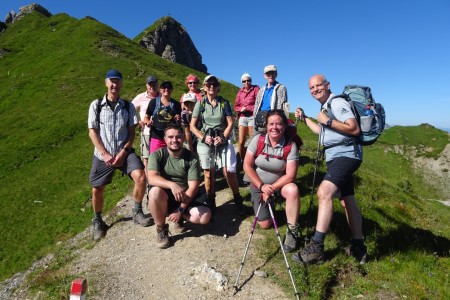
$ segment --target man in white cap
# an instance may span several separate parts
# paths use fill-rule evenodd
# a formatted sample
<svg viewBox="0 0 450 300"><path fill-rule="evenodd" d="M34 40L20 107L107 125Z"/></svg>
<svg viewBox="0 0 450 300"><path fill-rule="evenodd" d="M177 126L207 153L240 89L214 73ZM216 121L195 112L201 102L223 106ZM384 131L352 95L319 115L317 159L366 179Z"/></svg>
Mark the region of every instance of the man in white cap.
<svg viewBox="0 0 450 300"><path fill-rule="evenodd" d="M141 152L141 157L144 164L145 170L147 169L148 158L149 154L150 142L150 127L145 125L144 120L145 114L150 100L155 99L160 95L158 85L158 79L152 75L147 77L146 84L146 91L137 95L132 101L132 102L136 109L139 113L139 127L141 131L141 140L140 144Z"/></svg>
<svg viewBox="0 0 450 300"><path fill-rule="evenodd" d="M108 92L101 98L92 101L89 110L88 120L89 136L95 148L92 163L89 179L92 187L92 204L94 212L93 227L94 242L104 237L109 227L102 219L102 213L105 187L112 182L113 174L117 169L128 175L134 182L133 196L134 200L133 217L134 222L143 226L149 226L153 223L153 219L146 217L142 210L142 202L145 191L145 179L144 166L132 147L135 136L135 128L138 123L134 106L120 97L120 91L123 85L121 72L115 70L111 70L106 73L105 84Z"/></svg>
<svg viewBox="0 0 450 300"><path fill-rule="evenodd" d="M282 109L289 119L289 105L288 101L287 90L285 86L276 81L277 75L277 67L274 65L269 65L264 68L264 76L267 82L259 91L256 98L253 114L255 121L255 127L252 136L253 136L259 133L265 133L265 116L267 111L275 109Z"/></svg>

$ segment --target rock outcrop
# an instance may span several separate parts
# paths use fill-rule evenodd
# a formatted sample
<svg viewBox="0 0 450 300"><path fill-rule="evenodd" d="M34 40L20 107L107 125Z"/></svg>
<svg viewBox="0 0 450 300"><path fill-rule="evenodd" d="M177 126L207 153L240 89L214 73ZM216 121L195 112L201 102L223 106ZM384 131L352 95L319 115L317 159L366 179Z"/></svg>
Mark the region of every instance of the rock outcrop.
<svg viewBox="0 0 450 300"><path fill-rule="evenodd" d="M13 23L18 20L24 16L33 12L36 11L40 13L45 16L49 17L53 15L46 9L40 5L36 3L34 3L29 5L23 6L19 8L19 12L17 15L14 11L10 11L5 18L5 22L6 24Z"/></svg>
<svg viewBox="0 0 450 300"><path fill-rule="evenodd" d="M202 58L200 54L191 39L185 28L170 16L164 17L157 21L136 38L138 43L150 51L166 59L189 67L204 73L207 73L207 67L202 62Z"/></svg>

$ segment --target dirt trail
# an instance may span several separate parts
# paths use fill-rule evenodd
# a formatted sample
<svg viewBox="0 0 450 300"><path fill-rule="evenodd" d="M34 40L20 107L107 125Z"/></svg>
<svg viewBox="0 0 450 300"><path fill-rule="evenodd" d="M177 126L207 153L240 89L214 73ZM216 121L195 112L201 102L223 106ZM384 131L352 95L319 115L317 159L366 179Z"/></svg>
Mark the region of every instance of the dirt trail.
<svg viewBox="0 0 450 300"><path fill-rule="evenodd" d="M132 199L128 197L121 201L111 213L107 220L119 215L128 216L114 223L104 238L91 249L82 249L77 260L70 266L71 273L87 278L89 290L88 299L242 299L289 299L282 291L267 278L252 273L256 270L264 271L265 261L258 258L252 245L262 237L256 229L239 282L240 291L234 295L233 287L251 229L252 216L244 220L237 217L231 199L231 191L227 188L217 192L217 216L214 224L205 226L190 225L187 232L173 236L174 245L167 249L162 250L155 247L156 235L155 226L144 228L135 225L129 216L132 206ZM90 237L90 229L84 233Z"/></svg>

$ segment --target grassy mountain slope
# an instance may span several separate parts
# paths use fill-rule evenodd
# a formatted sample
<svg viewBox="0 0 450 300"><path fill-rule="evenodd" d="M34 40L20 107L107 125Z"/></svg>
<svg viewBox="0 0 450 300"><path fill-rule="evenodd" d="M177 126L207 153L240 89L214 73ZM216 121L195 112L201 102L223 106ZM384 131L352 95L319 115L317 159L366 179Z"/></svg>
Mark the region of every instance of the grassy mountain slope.
<svg viewBox="0 0 450 300"><path fill-rule="evenodd" d="M128 99L145 90L145 78L151 73L161 80L172 80L174 87L173 97L178 100L185 88L184 79L189 73L195 73L203 79L205 75L180 65L169 62L147 51L123 35L91 18L75 19L65 14L60 14L47 18L38 13L32 13L10 26L0 37L0 48L9 50L0 60L0 117L1 121L0 136L0 199L1 203L0 218L0 233L3 239L0 248L0 280L29 266L32 261L46 253L47 249L60 240L64 240L89 225L91 216L88 176L93 149L87 134L87 112L90 101L105 94L104 75L109 68L120 69L125 77L122 96ZM116 180L107 190L106 199L106 209L111 208L130 187L130 180ZM232 101L238 89L224 81L221 94Z"/></svg>
<svg viewBox="0 0 450 300"><path fill-rule="evenodd" d="M103 77L107 69L119 68L125 76L123 96L129 99L135 96L139 87L143 92L145 76L153 74L162 79L171 79L175 85L174 98L178 99L184 89L184 77L190 72L204 76L183 66L166 61L150 53L116 31L90 18L78 20L62 14L47 18L34 12L8 28L0 37L0 48L9 50L7 54L0 58L0 232L2 239L0 246L0 280L28 267L34 260L49 252L57 242L67 239L90 224L91 213L88 176L93 148L87 135L87 109L90 102L104 93ZM436 158L449 142L447 134L430 126L424 125L409 127L396 126L387 130L376 144L364 149L364 162L356 175L356 193L363 217L364 231L371 260L364 266L359 266L343 255L340 249L348 241L349 235L344 213L339 204L335 202L335 214L326 243L327 260L323 265L306 267L290 262L301 298L324 299L345 299L363 296L368 299L449 299L448 279L450 239L449 208L437 202L422 199L445 199L449 194L424 183L423 176L412 167L412 158L395 151L396 147L416 147L418 155ZM308 214L317 138L301 123L298 129L304 141L298 177L302 197L301 228L312 228L316 219L316 195L309 216ZM292 288L278 244L272 231L267 231L267 239L260 242L259 252L268 256L266 270L292 295ZM118 176L107 189L105 210L111 208L131 188L131 181ZM51 277L46 282L33 282L41 292L49 284L55 296L50 299L60 299L67 289L60 277ZM224 82L221 95L233 101L237 88ZM324 163L320 161L316 183L320 183L326 169ZM283 226L283 213L278 210L277 217L279 227Z"/></svg>

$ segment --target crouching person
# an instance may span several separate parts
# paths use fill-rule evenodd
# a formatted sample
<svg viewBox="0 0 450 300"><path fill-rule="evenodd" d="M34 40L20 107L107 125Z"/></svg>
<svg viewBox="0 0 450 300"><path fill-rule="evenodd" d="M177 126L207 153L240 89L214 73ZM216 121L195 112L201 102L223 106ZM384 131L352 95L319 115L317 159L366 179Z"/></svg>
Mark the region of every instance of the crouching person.
<svg viewBox="0 0 450 300"><path fill-rule="evenodd" d="M168 216L168 221L173 222L173 233L182 233L184 230L184 220L197 224L208 224L211 217L211 211L204 202L205 198L198 194L201 177L201 168L197 157L184 147L183 149L184 135L181 127L174 124L169 124L165 129L164 139L167 146L160 149L151 154L149 158L147 174L148 182L151 187L149 191L149 209L155 221L157 233L157 247L164 249L170 246L171 242L169 236L169 225L165 223Z"/></svg>

